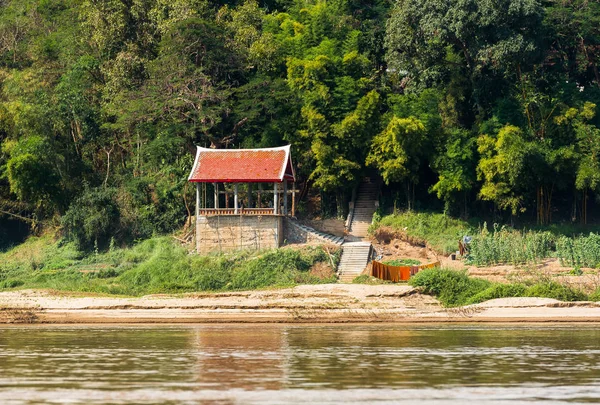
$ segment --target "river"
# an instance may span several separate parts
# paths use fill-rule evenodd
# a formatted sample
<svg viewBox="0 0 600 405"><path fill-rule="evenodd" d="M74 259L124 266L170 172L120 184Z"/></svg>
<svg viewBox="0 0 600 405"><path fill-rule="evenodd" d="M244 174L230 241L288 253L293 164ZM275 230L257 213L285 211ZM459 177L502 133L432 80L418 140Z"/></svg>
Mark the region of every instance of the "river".
<svg viewBox="0 0 600 405"><path fill-rule="evenodd" d="M368 325L201 325L179 326L0 326L0 404L185 404L208 403L228 404L331 403L357 403L482 404L530 403L560 404L600 402L600 326L586 325L402 325L372 324Z"/></svg>

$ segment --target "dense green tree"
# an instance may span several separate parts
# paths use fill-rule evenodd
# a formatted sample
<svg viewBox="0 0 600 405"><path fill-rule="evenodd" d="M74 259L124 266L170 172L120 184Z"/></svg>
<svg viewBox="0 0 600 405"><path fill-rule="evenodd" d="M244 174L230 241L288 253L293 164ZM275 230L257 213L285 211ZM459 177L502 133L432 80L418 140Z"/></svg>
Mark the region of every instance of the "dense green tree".
<svg viewBox="0 0 600 405"><path fill-rule="evenodd" d="M222 0L0 0L0 215L33 223L59 223L83 247L106 246L112 235L119 243L177 229L193 212L193 190L185 184L196 144L220 148L292 145L303 200L309 194L321 196L324 214L337 202L337 216L343 215L352 189L365 174L384 179L386 196L405 202L409 208L445 206L446 212L487 216L492 205L495 213L546 224L556 219L590 222L600 194L600 117L594 112L600 100L598 64L600 44L600 4L584 0L462 0L450 2L435 0L332 0ZM97 205L104 214L99 217L85 207ZM477 197L485 203L470 206Z"/></svg>
<svg viewBox="0 0 600 405"><path fill-rule="evenodd" d="M426 135L425 125L415 117L403 118L393 117L384 130L374 138L366 163L378 169L387 184L405 182L407 189L406 193L408 209L412 209L413 197L411 187L418 179L418 174L420 150L424 142Z"/></svg>
<svg viewBox="0 0 600 405"><path fill-rule="evenodd" d="M485 200L493 201L500 209L509 209L514 216L523 209L523 198L519 180L523 173L527 154L526 143L523 133L517 126L505 126L499 130L496 139L486 134L480 136L477 141L481 158L477 167L478 179L484 181L480 190L480 197Z"/></svg>
<svg viewBox="0 0 600 405"><path fill-rule="evenodd" d="M395 5L387 25L386 43L389 64L417 87L445 83L456 70L468 80L468 99L464 101L476 107L474 113L483 117L490 105L502 90L497 81L505 77L518 77L523 69L529 69L537 50L536 42L541 26L543 10L536 0L503 0L496 2L481 0L464 0L449 2L434 0L400 0Z"/></svg>

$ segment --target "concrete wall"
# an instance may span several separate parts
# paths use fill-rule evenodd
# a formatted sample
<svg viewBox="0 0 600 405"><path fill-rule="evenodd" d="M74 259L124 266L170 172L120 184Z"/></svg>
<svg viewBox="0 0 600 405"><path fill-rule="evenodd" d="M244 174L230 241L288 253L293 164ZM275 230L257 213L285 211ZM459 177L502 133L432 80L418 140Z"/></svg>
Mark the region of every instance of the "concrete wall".
<svg viewBox="0 0 600 405"><path fill-rule="evenodd" d="M311 227L319 231L333 235L343 237L345 234L345 221L337 219L327 219L323 220L306 220L302 222Z"/></svg>
<svg viewBox="0 0 600 405"><path fill-rule="evenodd" d="M312 233L300 228L298 223L296 223L288 218L286 218L284 222L284 239L287 244L310 244L321 245L328 242L323 239L324 238L319 238L316 234Z"/></svg>
<svg viewBox="0 0 600 405"><path fill-rule="evenodd" d="M205 253L249 249L255 250L281 247L283 239L283 217L277 216L223 215L218 216L198 216L196 223L196 247L198 253Z"/></svg>

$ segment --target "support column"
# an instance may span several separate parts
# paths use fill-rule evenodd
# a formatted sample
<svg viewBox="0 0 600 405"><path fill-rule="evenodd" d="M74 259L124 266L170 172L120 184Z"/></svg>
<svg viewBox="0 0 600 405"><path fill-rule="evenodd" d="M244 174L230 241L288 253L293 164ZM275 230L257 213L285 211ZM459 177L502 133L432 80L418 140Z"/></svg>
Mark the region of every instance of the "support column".
<svg viewBox="0 0 600 405"><path fill-rule="evenodd" d="M283 215L287 216L288 214L288 185L287 180L284 179L283 184Z"/></svg>
<svg viewBox="0 0 600 405"><path fill-rule="evenodd" d="M257 202L257 208L262 208L262 201L261 197L262 193L262 183L259 183L258 185Z"/></svg>
<svg viewBox="0 0 600 405"><path fill-rule="evenodd" d="M295 216L295 195L296 193L295 180L292 185L292 203L291 214L294 218Z"/></svg>
<svg viewBox="0 0 600 405"><path fill-rule="evenodd" d="M218 183L213 183L214 187L214 208L217 209L219 208L219 194Z"/></svg>
<svg viewBox="0 0 600 405"><path fill-rule="evenodd" d="M196 207L195 211L196 221L198 220L200 207L200 183L197 182L196 185Z"/></svg>
<svg viewBox="0 0 600 405"><path fill-rule="evenodd" d="M234 214L236 214L237 215L239 211L238 208L238 183L235 183L234 186Z"/></svg>
<svg viewBox="0 0 600 405"><path fill-rule="evenodd" d="M254 208L253 191L253 184L251 183L247 183L248 204L248 208Z"/></svg>
<svg viewBox="0 0 600 405"><path fill-rule="evenodd" d="M278 183L274 183L274 215L278 215L278 206L279 202L278 189Z"/></svg>

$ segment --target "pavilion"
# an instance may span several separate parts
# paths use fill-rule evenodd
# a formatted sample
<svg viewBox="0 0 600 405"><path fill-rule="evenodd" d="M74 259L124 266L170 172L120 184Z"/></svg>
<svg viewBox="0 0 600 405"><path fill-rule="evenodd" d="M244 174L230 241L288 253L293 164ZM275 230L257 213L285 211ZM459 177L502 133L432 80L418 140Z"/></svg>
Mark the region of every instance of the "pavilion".
<svg viewBox="0 0 600 405"><path fill-rule="evenodd" d="M279 247L282 237L283 217L295 214L295 174L288 145L283 147L254 149L210 149L198 147L193 168L187 181L196 183L196 244L198 252L204 252L251 248L262 248ZM291 211L288 203L291 193ZM291 182L292 190L288 189Z"/></svg>

